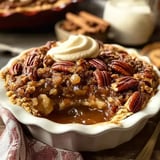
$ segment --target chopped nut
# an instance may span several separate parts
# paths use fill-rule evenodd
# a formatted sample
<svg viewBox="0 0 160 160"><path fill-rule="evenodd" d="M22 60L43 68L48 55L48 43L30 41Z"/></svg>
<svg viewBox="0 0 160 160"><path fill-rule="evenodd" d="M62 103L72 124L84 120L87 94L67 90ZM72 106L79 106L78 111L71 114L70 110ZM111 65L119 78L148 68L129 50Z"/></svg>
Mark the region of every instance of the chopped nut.
<svg viewBox="0 0 160 160"><path fill-rule="evenodd" d="M57 89L54 88L49 91L49 95L57 95L58 92Z"/></svg>
<svg viewBox="0 0 160 160"><path fill-rule="evenodd" d="M70 78L71 83L74 85L80 83L81 79L79 75L77 74L73 74Z"/></svg>
<svg viewBox="0 0 160 160"><path fill-rule="evenodd" d="M59 104L59 109L62 110L63 110L73 105L73 101L72 100L68 98L64 98Z"/></svg>
<svg viewBox="0 0 160 160"><path fill-rule="evenodd" d="M37 108L39 112L45 114L43 115L47 115L52 112L54 108L54 104L52 99L50 99L47 95L43 94L40 94L37 99L38 99L38 103Z"/></svg>

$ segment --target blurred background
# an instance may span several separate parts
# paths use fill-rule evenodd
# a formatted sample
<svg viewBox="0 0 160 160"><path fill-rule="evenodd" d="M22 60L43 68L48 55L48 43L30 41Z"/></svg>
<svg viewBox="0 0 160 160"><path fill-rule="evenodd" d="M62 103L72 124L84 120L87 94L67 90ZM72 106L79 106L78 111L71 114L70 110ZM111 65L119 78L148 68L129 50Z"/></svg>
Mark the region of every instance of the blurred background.
<svg viewBox="0 0 160 160"><path fill-rule="evenodd" d="M6 64L6 63L11 57L25 49L42 45L51 40L58 40L55 32L55 24L59 21L63 20L68 12L72 12L76 14L82 10L92 14L106 21L110 24L110 28L103 35L106 43L118 43L127 46L136 48L141 49L147 44L160 41L160 22L159 18L160 12L160 4L159 0L118 0L120 1L112 0L71 0L69 4L66 5L60 4L60 7L55 9L48 9L47 11L33 12L22 12L14 13L10 12L10 9L4 9L3 5L0 6L2 9L0 9L0 67ZM128 43L122 43L123 40L127 41ZM137 35L134 40L133 35ZM12 1L12 3L16 3L16 1ZM0 1L0 4L4 2ZM142 37L142 41L140 38L138 37ZM136 41L139 39L140 42ZM117 33L117 35L113 34ZM144 42L142 42L144 38ZM64 33L60 34L63 35Z"/></svg>

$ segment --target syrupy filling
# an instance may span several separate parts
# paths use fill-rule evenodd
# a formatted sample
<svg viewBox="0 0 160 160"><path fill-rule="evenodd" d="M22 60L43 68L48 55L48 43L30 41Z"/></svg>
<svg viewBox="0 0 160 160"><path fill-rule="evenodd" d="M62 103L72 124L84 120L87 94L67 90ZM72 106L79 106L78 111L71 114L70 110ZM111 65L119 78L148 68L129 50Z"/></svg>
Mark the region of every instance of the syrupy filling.
<svg viewBox="0 0 160 160"><path fill-rule="evenodd" d="M93 108L89 108L85 106L73 106L73 107L65 109L66 110L58 111L54 111L45 118L47 118L55 122L64 124L69 123L73 123L90 124L95 124L101 122L109 121L112 116L113 113L114 115L114 112L110 112L110 113L104 110L100 109Z"/></svg>

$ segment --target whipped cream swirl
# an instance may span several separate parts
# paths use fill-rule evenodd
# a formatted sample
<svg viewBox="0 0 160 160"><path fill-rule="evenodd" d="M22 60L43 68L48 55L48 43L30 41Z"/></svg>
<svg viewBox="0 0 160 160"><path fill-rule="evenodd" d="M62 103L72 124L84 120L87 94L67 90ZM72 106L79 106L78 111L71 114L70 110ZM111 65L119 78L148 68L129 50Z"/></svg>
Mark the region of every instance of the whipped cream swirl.
<svg viewBox="0 0 160 160"><path fill-rule="evenodd" d="M97 42L97 41L90 37L82 35L71 35L66 41L62 42L58 42L56 47L51 48L47 53L49 55L56 61L64 60L75 61L78 59L83 58L92 58L96 57L99 53L99 46Z"/></svg>

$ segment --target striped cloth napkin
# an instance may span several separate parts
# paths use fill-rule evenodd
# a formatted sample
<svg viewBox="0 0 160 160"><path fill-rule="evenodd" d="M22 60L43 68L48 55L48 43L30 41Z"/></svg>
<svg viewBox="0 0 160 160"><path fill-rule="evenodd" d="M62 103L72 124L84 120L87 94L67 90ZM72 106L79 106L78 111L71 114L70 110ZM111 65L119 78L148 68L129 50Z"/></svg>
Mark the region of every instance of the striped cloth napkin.
<svg viewBox="0 0 160 160"><path fill-rule="evenodd" d="M0 160L81 160L83 159L80 153L76 152L69 151L52 147L41 142L36 140L30 136L26 134L25 135L25 130L23 129L21 125L9 111L1 107L0 108Z"/></svg>

